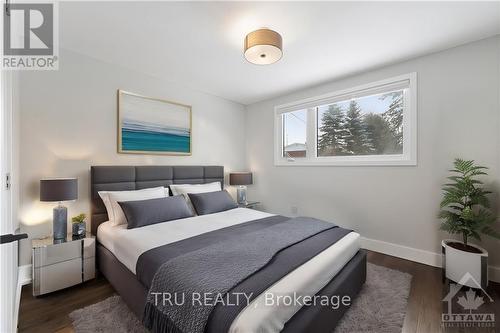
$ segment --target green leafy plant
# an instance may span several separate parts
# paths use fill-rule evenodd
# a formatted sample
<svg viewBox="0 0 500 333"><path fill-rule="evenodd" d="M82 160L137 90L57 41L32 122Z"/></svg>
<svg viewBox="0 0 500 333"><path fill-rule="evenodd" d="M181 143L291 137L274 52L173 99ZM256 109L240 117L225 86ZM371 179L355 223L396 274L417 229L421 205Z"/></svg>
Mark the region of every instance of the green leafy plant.
<svg viewBox="0 0 500 333"><path fill-rule="evenodd" d="M85 222L86 216L86 214L82 213L76 216L72 217L72 223L81 223Z"/></svg>
<svg viewBox="0 0 500 333"><path fill-rule="evenodd" d="M457 158L454 162L454 169L450 170L454 175L448 177L451 182L443 186L443 198L440 205L441 209L439 216L442 220L441 229L453 234L461 234L465 246L467 247L469 238L481 240L480 233L500 239L500 234L491 227L496 221L496 217L491 213L489 201L487 195L491 193L483 188L483 183L477 179L479 176L486 175L486 167L475 165L474 160L464 160Z"/></svg>

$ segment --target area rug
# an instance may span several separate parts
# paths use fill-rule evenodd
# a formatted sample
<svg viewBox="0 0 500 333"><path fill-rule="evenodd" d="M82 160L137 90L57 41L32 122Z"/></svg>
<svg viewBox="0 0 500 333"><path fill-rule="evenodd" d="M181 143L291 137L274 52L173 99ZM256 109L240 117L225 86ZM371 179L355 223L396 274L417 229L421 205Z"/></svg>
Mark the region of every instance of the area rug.
<svg viewBox="0 0 500 333"><path fill-rule="evenodd" d="M411 282L411 275L368 263L367 268L367 280L360 293L337 327L334 333L355 332L364 332L391 333L401 332L403 324ZM93 332L102 333L122 332L131 333L143 333L147 332L136 317L128 308L119 296L113 296L101 302L74 311L69 315L73 323L75 333L89 333Z"/></svg>
<svg viewBox="0 0 500 333"><path fill-rule="evenodd" d="M400 333L402 330L411 283L411 275L409 274L368 263L367 266L367 279L365 284L349 310L345 314L336 328L335 333L360 332L366 333L370 332L385 333Z"/></svg>

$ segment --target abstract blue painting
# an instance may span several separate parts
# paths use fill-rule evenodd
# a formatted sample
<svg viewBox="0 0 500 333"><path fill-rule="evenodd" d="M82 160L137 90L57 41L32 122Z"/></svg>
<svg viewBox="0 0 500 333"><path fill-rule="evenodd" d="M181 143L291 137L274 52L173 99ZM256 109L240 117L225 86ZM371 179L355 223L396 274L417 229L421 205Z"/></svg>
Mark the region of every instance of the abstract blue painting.
<svg viewBox="0 0 500 333"><path fill-rule="evenodd" d="M183 104L139 95L119 90L118 93L118 119L119 123L118 134L118 151L121 153L131 153L191 155L191 107Z"/></svg>

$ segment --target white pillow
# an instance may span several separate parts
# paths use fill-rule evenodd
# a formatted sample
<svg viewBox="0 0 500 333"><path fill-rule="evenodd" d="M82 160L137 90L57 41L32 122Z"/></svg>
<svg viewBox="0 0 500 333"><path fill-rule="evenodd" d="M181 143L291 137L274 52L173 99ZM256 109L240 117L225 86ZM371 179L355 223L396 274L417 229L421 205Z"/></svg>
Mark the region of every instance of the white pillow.
<svg viewBox="0 0 500 333"><path fill-rule="evenodd" d="M189 198L188 193L202 193L213 192L222 190L220 182L211 182L213 183L201 184L175 184L169 185L170 189L174 195L182 195L187 200L188 204L195 215L196 215L196 211L193 206Z"/></svg>
<svg viewBox="0 0 500 333"><path fill-rule="evenodd" d="M184 195L186 198L188 193L202 193L213 192L222 190L220 182L211 182L213 183L201 184L173 184L169 186L171 190L174 195Z"/></svg>
<svg viewBox="0 0 500 333"><path fill-rule="evenodd" d="M168 188L162 187L157 187L153 188L148 188L140 190L120 191L99 191L98 193L102 200L106 208L109 220L113 226L127 223L126 218L118 202L130 201L145 200L150 199L163 198L168 196Z"/></svg>

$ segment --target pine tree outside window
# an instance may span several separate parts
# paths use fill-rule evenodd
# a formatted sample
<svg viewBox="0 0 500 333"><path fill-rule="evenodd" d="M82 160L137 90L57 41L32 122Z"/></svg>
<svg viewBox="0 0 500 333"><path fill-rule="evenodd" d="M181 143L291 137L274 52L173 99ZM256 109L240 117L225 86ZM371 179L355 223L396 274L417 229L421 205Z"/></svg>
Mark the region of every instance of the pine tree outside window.
<svg viewBox="0 0 500 333"><path fill-rule="evenodd" d="M384 93L338 102L328 105L317 107L317 157L334 156L379 155L395 155L403 153L403 129L404 89L391 92Z"/></svg>
<svg viewBox="0 0 500 333"><path fill-rule="evenodd" d="M275 107L275 165L416 165L416 72L406 75L295 102Z"/></svg>

